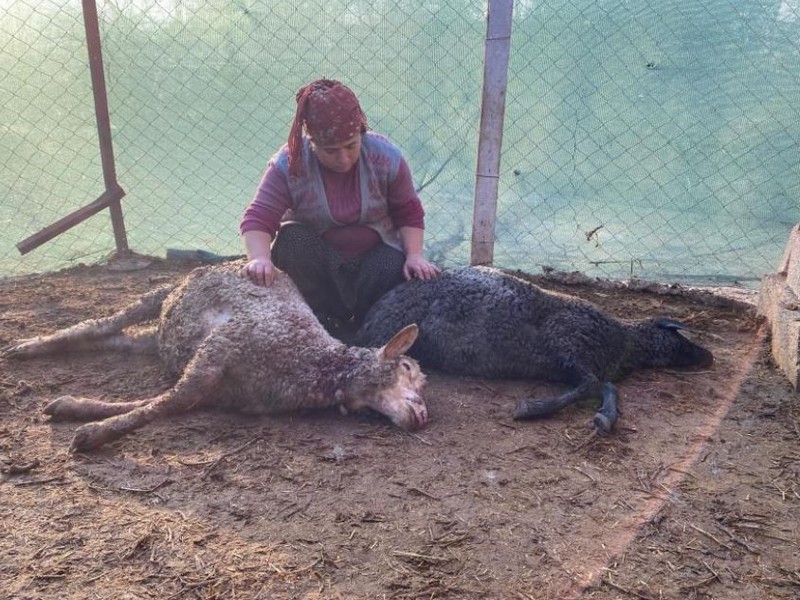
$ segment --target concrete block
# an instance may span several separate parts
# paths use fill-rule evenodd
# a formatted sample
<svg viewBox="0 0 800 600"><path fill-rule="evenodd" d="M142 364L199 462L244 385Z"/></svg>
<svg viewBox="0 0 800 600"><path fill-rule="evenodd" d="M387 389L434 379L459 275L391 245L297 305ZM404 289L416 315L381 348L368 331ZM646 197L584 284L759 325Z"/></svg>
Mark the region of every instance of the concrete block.
<svg viewBox="0 0 800 600"><path fill-rule="evenodd" d="M758 313L766 318L771 328L771 350L773 358L778 366L785 374L797 391L800 380L800 225L796 225L792 230L778 272L763 278L758 301Z"/></svg>

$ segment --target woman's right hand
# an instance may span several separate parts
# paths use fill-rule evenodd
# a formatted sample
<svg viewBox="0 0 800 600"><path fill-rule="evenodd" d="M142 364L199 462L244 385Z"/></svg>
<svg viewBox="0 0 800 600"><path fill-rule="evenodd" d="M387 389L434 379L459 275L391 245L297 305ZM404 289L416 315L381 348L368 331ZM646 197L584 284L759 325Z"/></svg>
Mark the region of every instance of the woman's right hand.
<svg viewBox="0 0 800 600"><path fill-rule="evenodd" d="M248 261L246 265L240 270L240 275L248 277L251 281L257 285L264 286L270 286L274 280L276 273L276 269L269 258L255 258Z"/></svg>

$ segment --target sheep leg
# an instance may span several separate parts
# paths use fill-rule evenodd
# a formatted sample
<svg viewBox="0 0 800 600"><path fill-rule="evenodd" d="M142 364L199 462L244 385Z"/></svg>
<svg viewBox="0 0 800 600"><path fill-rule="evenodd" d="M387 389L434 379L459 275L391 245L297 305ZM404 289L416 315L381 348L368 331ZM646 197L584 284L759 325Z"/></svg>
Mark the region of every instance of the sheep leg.
<svg viewBox="0 0 800 600"><path fill-rule="evenodd" d="M153 399L125 402L108 402L89 398L69 396L62 396L50 402L45 408L44 413L50 416L53 421L75 420L80 421L92 421L99 420L125 413L150 403Z"/></svg>
<svg viewBox="0 0 800 600"><path fill-rule="evenodd" d="M573 389L556 398L552 399L532 400L534 399L523 399L518 402L513 417L516 420L533 419L545 417L549 416L572 404L587 398L599 396L601 392L600 387L600 382L593 378L585 381Z"/></svg>
<svg viewBox="0 0 800 600"><path fill-rule="evenodd" d="M593 379L554 399L537 400L523 399L518 402L514 415L514 420L533 419L547 417L570 405L587 398L600 396L602 400L599 408L592 421L592 425L599 435L608 434L618 418L617 402L618 398L616 387L610 382L601 383Z"/></svg>
<svg viewBox="0 0 800 600"><path fill-rule="evenodd" d="M223 376L225 368L218 353L210 351L210 347L206 346L199 349L187 367L183 376L174 387L162 394L122 414L110 417L98 422L88 423L78 428L72 440L71 451L76 452L93 449L112 441L150 422L170 415L182 413L205 406L211 401L216 388Z"/></svg>
<svg viewBox="0 0 800 600"><path fill-rule="evenodd" d="M127 337L119 333L126 327L156 318L159 314L164 300L174 286L160 288L142 296L138 301L112 315L104 318L87 320L48 335L21 340L4 351L2 356L8 358L33 358L67 351L124 348L142 352L151 352L155 347L151 340L156 339L150 335L141 336L144 342L119 342ZM102 342L107 339L116 341Z"/></svg>

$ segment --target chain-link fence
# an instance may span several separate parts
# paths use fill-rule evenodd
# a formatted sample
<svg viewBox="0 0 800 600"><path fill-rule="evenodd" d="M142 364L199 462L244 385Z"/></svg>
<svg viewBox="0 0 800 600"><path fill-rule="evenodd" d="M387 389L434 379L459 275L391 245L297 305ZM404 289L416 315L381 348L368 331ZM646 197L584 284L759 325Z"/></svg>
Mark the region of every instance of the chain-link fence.
<svg viewBox="0 0 800 600"><path fill-rule="evenodd" d="M538 271L542 265L616 278L633 276L666 281L754 284L777 265L788 232L800 215L800 0L553 1L516 0L514 14L494 257L498 266ZM197 248L224 255L242 252L236 228L269 157L286 140L297 88L320 75L343 80L357 92L373 129L390 136L406 153L427 210L427 254L445 266L468 263L482 82L486 7L484 1L337 0L267 3L250 0L97 0L118 180L127 193L122 204L130 248L137 252L163 256L167 248ZM0 0L0 113L2 172L0 179L0 276L55 269L75 262L97 260L115 248L108 212L103 212L22 257L15 243L97 197L103 189L81 4L76 0Z"/></svg>

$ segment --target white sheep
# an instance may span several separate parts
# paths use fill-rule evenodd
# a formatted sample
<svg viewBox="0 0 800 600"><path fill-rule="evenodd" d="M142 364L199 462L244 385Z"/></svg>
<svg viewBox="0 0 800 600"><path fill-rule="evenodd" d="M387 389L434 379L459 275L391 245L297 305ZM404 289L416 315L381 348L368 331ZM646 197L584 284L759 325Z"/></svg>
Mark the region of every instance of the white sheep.
<svg viewBox="0 0 800 600"><path fill-rule="evenodd" d="M385 415L400 428L415 429L426 425L427 411L421 393L425 378L416 361L403 355L416 339L418 330L415 324L403 328L379 349L352 348L331 337L318 321L287 274L280 274L271 287L259 287L238 275L241 262L194 269L180 285L155 290L127 308L107 318L86 321L46 336L19 341L3 353L8 358L27 358L68 351L110 349L143 353L158 352L166 368L178 379L174 387L150 399L127 402L109 402L63 395L50 403L44 411L54 419L102 420L84 425L77 429L70 448L81 451L98 447L160 417L204 407L232 408L249 413L264 413L338 405L345 412L369 408ZM129 334L123 331L126 327L157 318L156 324L141 332Z"/></svg>

